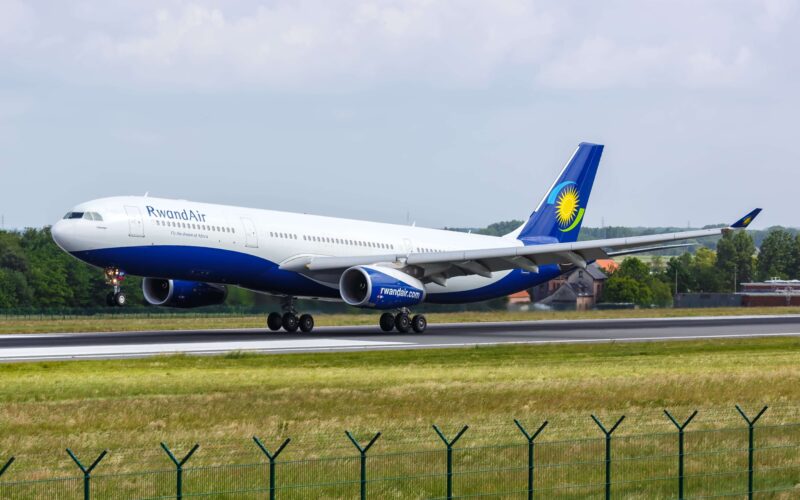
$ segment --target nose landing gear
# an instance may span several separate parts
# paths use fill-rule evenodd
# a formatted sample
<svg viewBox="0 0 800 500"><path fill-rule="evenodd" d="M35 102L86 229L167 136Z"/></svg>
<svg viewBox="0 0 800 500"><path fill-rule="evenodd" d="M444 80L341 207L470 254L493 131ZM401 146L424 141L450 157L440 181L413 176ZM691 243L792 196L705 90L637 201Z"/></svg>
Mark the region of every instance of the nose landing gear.
<svg viewBox="0 0 800 500"><path fill-rule="evenodd" d="M121 289L121 285L125 278L125 274L117 268L106 268L104 272L106 284L112 286L112 291L107 294L106 299L107 305L112 307L116 306L121 307L127 304L127 298L125 294Z"/></svg>
<svg viewBox="0 0 800 500"><path fill-rule="evenodd" d="M402 309L398 314L394 315L388 312L381 315L379 323L381 330L385 332L389 332L396 328L399 333L409 333L412 329L416 333L424 333L427 327L427 321L424 315L420 314L410 317L410 312L406 309Z"/></svg>
<svg viewBox="0 0 800 500"><path fill-rule="evenodd" d="M267 327L272 331L277 331L282 328L286 331L291 333L299 330L304 333L310 333L314 327L314 318L309 314L303 314L298 317L297 312L294 306L294 297L286 297L282 302L283 314L276 312L270 313L267 318Z"/></svg>

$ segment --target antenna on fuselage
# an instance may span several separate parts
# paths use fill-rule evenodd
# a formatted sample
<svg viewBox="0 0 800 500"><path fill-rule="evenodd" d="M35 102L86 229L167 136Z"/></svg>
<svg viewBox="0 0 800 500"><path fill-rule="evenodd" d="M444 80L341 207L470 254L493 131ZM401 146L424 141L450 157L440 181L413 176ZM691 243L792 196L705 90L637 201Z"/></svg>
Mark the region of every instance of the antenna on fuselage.
<svg viewBox="0 0 800 500"><path fill-rule="evenodd" d="M148 197L149 193L149 191L147 191L144 195L144 197Z"/></svg>

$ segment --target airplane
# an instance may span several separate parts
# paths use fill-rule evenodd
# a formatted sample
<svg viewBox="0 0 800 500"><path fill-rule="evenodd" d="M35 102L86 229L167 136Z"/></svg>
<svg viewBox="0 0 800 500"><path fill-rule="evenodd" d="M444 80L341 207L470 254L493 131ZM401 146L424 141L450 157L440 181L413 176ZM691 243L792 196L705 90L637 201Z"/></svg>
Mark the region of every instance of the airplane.
<svg viewBox="0 0 800 500"><path fill-rule="evenodd" d="M595 260L642 252L691 245L677 242L716 235L748 226L761 210L757 208L728 227L633 237L577 242L604 145L581 142L528 219L514 231L500 237L417 227L141 196L109 197L78 204L50 228L56 245L78 259L102 269L112 290L108 295L108 305L123 306L127 300L121 284L127 274L143 277L143 296L153 306L191 308L224 303L229 285L280 296L282 312L271 312L267 318L267 329L310 332L314 329L313 315L297 313L296 298L339 300L356 307L382 311L378 324L383 331L424 333L428 322L423 314L412 315L411 308L423 303L454 304L488 300L525 290L576 268L584 268Z"/></svg>

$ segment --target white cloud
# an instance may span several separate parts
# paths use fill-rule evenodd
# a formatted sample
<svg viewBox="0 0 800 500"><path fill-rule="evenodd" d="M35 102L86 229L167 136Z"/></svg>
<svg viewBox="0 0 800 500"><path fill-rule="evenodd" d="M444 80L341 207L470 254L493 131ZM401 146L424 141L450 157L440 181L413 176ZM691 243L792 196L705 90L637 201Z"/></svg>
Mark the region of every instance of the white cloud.
<svg viewBox="0 0 800 500"><path fill-rule="evenodd" d="M15 66L41 71L58 78L80 83L218 88L260 87L304 89L353 89L383 83L414 82L445 87L475 87L512 75L516 84L563 88L599 88L661 85L709 87L747 85L763 75L762 71L782 58L775 51L775 40L787 33L797 9L791 0L768 0L737 3L659 2L607 2L592 4L565 1L487 0L343 0L339 1L279 0L265 4L215 0L161 2L60 4L34 10L14 0L0 0L0 55Z"/></svg>
<svg viewBox="0 0 800 500"><path fill-rule="evenodd" d="M17 0L0 0L0 49L11 49L17 46L30 43L34 35L35 23L35 15L33 10L27 5Z"/></svg>

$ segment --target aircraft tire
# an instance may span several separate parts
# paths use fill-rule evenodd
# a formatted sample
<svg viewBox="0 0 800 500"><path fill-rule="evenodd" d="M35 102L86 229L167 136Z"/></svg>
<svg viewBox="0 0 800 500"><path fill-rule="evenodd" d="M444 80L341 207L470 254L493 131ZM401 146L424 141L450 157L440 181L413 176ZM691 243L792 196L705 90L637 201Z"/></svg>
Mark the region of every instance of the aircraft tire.
<svg viewBox="0 0 800 500"><path fill-rule="evenodd" d="M272 331L277 331L281 329L282 325L282 317L278 312L273 312L268 315L267 320L267 327Z"/></svg>
<svg viewBox="0 0 800 500"><path fill-rule="evenodd" d="M292 333L298 330L299 322L297 316L291 313L285 313L282 318L282 325L284 329L288 332Z"/></svg>
<svg viewBox="0 0 800 500"><path fill-rule="evenodd" d="M411 321L411 325L413 329L416 333L424 333L427 327L427 321L424 315L420 314L413 317Z"/></svg>
<svg viewBox="0 0 800 500"><path fill-rule="evenodd" d="M411 329L411 321L407 314L400 313L395 316L395 326L397 330L401 333L408 333Z"/></svg>
<svg viewBox="0 0 800 500"><path fill-rule="evenodd" d="M380 317L379 323L380 327L383 332L388 332L392 331L395 327L395 320L394 316L390 313L383 313Z"/></svg>
<svg viewBox="0 0 800 500"><path fill-rule="evenodd" d="M115 306L121 307L125 306L127 302L127 298L125 294L123 292L119 292L113 295L113 301Z"/></svg>
<svg viewBox="0 0 800 500"><path fill-rule="evenodd" d="M309 333L313 330L314 326L314 320L312 316L308 314L302 314L299 319L299 329L304 333Z"/></svg>

